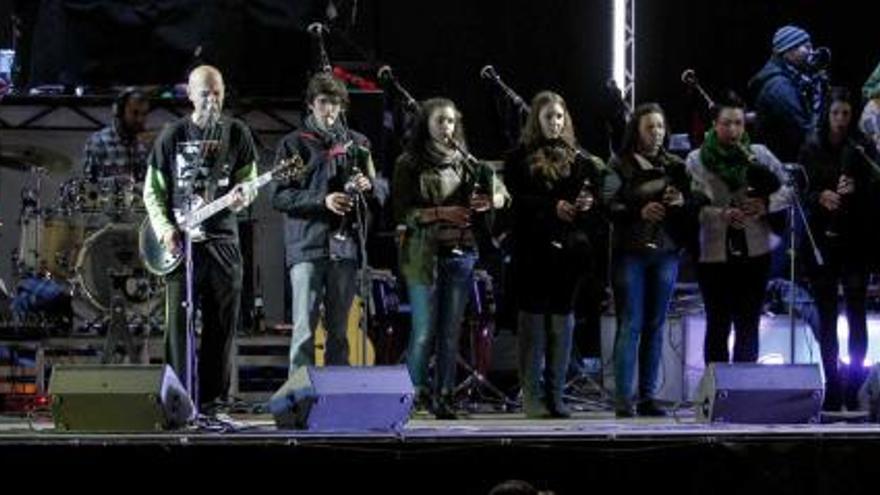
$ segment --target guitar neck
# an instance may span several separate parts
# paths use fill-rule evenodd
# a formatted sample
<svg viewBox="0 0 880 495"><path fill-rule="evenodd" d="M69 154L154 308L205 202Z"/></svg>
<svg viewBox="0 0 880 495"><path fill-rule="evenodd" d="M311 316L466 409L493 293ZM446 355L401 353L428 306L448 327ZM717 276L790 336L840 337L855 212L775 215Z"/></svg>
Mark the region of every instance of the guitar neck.
<svg viewBox="0 0 880 495"><path fill-rule="evenodd" d="M194 228L213 216L229 207L234 201L234 194L230 191L219 198L197 210L192 212L187 218L187 224L189 228ZM269 171L259 176L247 184L257 190L272 181L273 171Z"/></svg>

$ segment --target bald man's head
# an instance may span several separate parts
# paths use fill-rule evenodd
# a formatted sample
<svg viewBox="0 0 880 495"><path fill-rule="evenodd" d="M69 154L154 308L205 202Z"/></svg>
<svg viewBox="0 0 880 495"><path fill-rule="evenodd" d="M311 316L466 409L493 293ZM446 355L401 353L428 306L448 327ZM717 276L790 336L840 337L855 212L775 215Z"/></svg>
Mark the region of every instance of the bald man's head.
<svg viewBox="0 0 880 495"><path fill-rule="evenodd" d="M202 65L195 68L190 72L187 91L189 99L193 104L194 110L192 118L195 123L202 126L206 123L210 114L216 112L217 116L222 109L225 91L222 75L219 70L212 66Z"/></svg>

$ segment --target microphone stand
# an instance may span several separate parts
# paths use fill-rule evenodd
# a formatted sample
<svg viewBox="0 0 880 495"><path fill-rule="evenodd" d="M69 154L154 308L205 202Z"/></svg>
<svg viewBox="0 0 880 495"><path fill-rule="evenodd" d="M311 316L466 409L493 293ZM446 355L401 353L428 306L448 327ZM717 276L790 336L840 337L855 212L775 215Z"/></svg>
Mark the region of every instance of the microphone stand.
<svg viewBox="0 0 880 495"><path fill-rule="evenodd" d="M359 325L361 332L361 344L360 348L361 354L361 365L368 366L367 358L368 330L372 315L372 293L370 289L370 271L367 256L367 246L366 241L368 233L368 226L366 220L367 205L365 195L359 191L355 195L355 206L354 210L357 227L359 259L358 280L358 291L360 292L362 309Z"/></svg>
<svg viewBox="0 0 880 495"><path fill-rule="evenodd" d="M196 336L194 296L194 272L193 239L188 228L181 229L184 243L185 279L185 299L186 353L187 364L184 384L193 402L194 414L197 418L200 413L199 388L198 383L198 356L196 350ZM194 197L195 177L199 168L204 166L212 142L221 129L218 116L213 115L208 117L206 129L196 161L190 171L191 175L184 183L184 196L186 200L186 224L194 204Z"/></svg>
<svg viewBox="0 0 880 495"><path fill-rule="evenodd" d="M357 291L361 301L361 312L359 320L359 327L361 331L360 360L362 367L367 365L367 358L368 330L371 319L371 310L372 305L371 290L369 290L369 268L366 242L368 231L366 216L368 206L364 193L355 187L352 192L344 191L354 199L354 219L356 227L358 249L357 272ZM350 171L358 171L353 175L364 174L358 163L358 155L357 150L352 158L356 161ZM339 114L340 121L345 128L349 129L344 112ZM340 230L336 233L344 236L345 217L342 218ZM357 146L353 142L350 146Z"/></svg>
<svg viewBox="0 0 880 495"><path fill-rule="evenodd" d="M327 27L323 24L319 22L311 23L307 28L307 32L313 36L316 40L318 50L319 66L319 71L325 73L331 73L333 69L325 46L325 43L323 34L327 31Z"/></svg>
<svg viewBox="0 0 880 495"><path fill-rule="evenodd" d="M797 262L797 239L796 224L798 217L803 226L813 252L814 257L818 266L824 266L824 260L817 244L811 228L807 220L797 188L797 183L789 172L788 177L788 184L792 189L791 200L787 208L787 214L789 226L789 275L788 314L789 320L791 364L796 364L796 328L795 309L797 290L796 276ZM803 169L800 165L787 167L792 171L798 170L805 175Z"/></svg>
<svg viewBox="0 0 880 495"><path fill-rule="evenodd" d="M387 65L380 67L378 74L378 78L390 85L398 94L402 98L404 109L409 112L414 114L418 112L420 108L419 104L415 99L399 81L393 73L391 67Z"/></svg>
<svg viewBox="0 0 880 495"><path fill-rule="evenodd" d="M522 117L528 116L530 113L530 108L520 96L502 80L492 65L487 65L482 68L480 72L480 76L495 84L510 101L518 111Z"/></svg>

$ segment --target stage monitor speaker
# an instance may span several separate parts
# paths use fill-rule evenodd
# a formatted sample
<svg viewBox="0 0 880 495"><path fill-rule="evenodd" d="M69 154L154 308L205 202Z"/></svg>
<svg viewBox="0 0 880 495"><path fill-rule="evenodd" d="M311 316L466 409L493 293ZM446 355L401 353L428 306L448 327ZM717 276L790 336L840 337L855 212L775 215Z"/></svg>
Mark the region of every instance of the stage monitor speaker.
<svg viewBox="0 0 880 495"><path fill-rule="evenodd" d="M273 395L268 404L269 410L273 415L279 429L303 429L319 431L398 431L403 428L409 417L413 402L414 391L406 366L349 367L341 366L319 367L302 367Z"/></svg>
<svg viewBox="0 0 880 495"><path fill-rule="evenodd" d="M49 389L52 405L52 411L56 429L63 431L156 431L175 428L185 425L194 415L193 403L174 372L169 365L57 365L53 368Z"/></svg>
<svg viewBox="0 0 880 495"><path fill-rule="evenodd" d="M700 390L695 405L698 420L725 423L771 424L776 423L819 423L823 397L823 381L819 365L776 365L711 363L707 368L700 385Z"/></svg>

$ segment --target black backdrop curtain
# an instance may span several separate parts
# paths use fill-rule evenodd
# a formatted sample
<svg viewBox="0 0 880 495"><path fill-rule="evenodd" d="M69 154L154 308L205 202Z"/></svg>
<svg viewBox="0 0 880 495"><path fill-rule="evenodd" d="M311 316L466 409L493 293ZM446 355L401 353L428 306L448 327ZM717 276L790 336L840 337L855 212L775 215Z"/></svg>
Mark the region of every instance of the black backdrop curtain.
<svg viewBox="0 0 880 495"><path fill-rule="evenodd" d="M301 92L307 71L311 66L311 47L305 28L310 22L323 19L328 0L285 1L281 0L143 0L139 1L85 0L40 0L20 3L30 21L31 35L23 52L30 52L23 75L30 86L49 84L100 86L132 84L170 84L183 81L189 68L199 61L215 64L223 71L229 85L241 92L254 95L297 95Z"/></svg>

